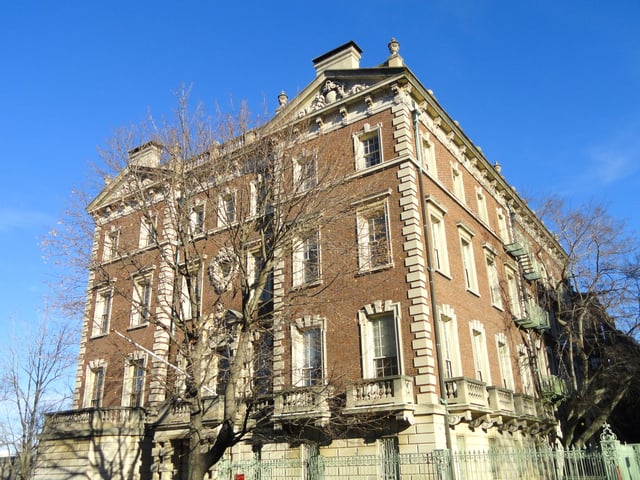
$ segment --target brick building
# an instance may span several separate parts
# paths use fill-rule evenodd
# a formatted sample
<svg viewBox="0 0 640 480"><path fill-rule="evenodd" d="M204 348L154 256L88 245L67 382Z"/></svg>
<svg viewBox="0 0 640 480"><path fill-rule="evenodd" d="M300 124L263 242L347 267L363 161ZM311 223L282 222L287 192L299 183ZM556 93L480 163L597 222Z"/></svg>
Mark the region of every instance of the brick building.
<svg viewBox="0 0 640 480"><path fill-rule="evenodd" d="M556 428L551 398L555 384L553 359L547 354L545 339L554 324L544 286L550 277L557 278L565 255L553 236L501 175L499 166L490 163L405 65L395 39L389 43L390 56L378 67L360 68L361 49L351 41L313 60L317 76L291 101L282 92L276 116L260 131L272 134L291 127L298 146L289 172L272 172L304 198L305 191L319 190L309 214L319 217L315 228L303 227L277 257L259 295L269 320L250 351L267 351L260 366L252 359L251 384L263 369L269 386L260 388L261 407L249 415L253 428L227 453L239 457L283 458L401 452L526 446L546 441ZM240 262L222 246L235 226L255 217L255 170L243 167L217 184L215 196L204 193L189 207L187 231L199 249L198 273L181 276L164 261L182 227L170 224L166 198L157 201L159 171L168 168L161 154L164 145L151 142L129 152L129 164L88 207L96 227L73 410L49 415L42 438L37 478L99 477L177 479L185 467L184 443L188 414L179 400L185 373L173 343L172 314L224 320L227 329L243 316L243 304L229 293L244 279L257 275L259 242L247 237ZM204 420L213 432L219 426L223 403L220 389L231 357L219 356L200 385L210 406ZM155 199L150 207L127 198L125 184L134 176ZM221 147L220 159L252 149L251 131L233 149ZM200 155L186 170L206 169L213 157ZM197 303L180 301L184 291L197 296ZM238 350L218 341L213 349Z"/></svg>

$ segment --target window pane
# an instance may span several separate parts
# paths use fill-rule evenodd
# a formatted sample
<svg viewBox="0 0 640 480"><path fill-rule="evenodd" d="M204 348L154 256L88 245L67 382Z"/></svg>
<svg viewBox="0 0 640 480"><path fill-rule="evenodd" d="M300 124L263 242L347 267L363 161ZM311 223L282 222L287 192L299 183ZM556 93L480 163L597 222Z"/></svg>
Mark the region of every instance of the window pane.
<svg viewBox="0 0 640 480"><path fill-rule="evenodd" d="M366 167L370 167L379 164L381 160L380 157L380 152L379 139L377 134L362 140L362 144L364 152L365 164Z"/></svg>
<svg viewBox="0 0 640 480"><path fill-rule="evenodd" d="M376 377L398 375L397 348L396 335L393 315L382 315L371 319L373 333L374 353L374 365Z"/></svg>

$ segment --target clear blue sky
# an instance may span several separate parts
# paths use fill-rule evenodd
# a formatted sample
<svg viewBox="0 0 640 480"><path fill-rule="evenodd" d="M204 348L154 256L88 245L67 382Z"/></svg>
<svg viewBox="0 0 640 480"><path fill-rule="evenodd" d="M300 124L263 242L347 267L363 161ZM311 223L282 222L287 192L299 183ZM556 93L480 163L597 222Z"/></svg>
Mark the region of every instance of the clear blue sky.
<svg viewBox="0 0 640 480"><path fill-rule="evenodd" d="M0 8L0 154L2 158L0 202L0 336L11 321L31 323L42 313L50 266L43 263L38 243L61 215L73 187L86 185L90 162L98 160L97 149L117 128L141 121L149 110L162 115L173 105L172 92L185 82L193 85L193 96L210 106L246 99L259 112L265 99L271 112L277 104L276 95L283 89L292 97L314 77L312 59L352 39L364 50L361 66L374 66L386 60L388 39L397 37L404 60L492 162L501 162L505 177L521 192L537 195L555 193L580 200L595 198L609 202L613 213L640 230L640 28L640 4L637 0L581 1L414 0L329 2L203 1L24 1L4 2Z"/></svg>

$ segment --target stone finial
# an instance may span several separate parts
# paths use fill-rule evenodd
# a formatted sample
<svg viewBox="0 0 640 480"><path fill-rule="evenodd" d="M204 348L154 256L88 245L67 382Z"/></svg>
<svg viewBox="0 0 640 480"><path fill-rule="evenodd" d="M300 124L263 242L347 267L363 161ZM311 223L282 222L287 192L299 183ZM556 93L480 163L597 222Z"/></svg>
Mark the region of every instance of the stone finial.
<svg viewBox="0 0 640 480"><path fill-rule="evenodd" d="M399 49L400 49L400 45L398 41L393 37L392 37L388 44L388 48L391 55L392 56L398 55Z"/></svg>
<svg viewBox="0 0 640 480"><path fill-rule="evenodd" d="M288 100L288 95L283 91L282 90L278 96L278 102L280 107L281 107L287 104Z"/></svg>
<svg viewBox="0 0 640 480"><path fill-rule="evenodd" d="M501 173L502 169L502 167L500 163L496 162L494 164L494 168L497 173Z"/></svg>
<svg viewBox="0 0 640 480"><path fill-rule="evenodd" d="M388 43L388 47L390 54L386 64L390 67L403 67L403 60L399 53L400 45L398 41L393 37Z"/></svg>

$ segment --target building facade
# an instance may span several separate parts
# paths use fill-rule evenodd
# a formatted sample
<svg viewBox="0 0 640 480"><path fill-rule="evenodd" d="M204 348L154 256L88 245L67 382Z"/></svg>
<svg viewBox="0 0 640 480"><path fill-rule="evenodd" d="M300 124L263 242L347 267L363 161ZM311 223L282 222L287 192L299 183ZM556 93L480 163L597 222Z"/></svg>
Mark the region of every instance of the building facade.
<svg viewBox="0 0 640 480"><path fill-rule="evenodd" d="M300 147L291 157L290 171L269 173L281 177L279 192L287 191L288 198L304 198L307 191L319 191L306 215L320 218L312 229L306 221L277 258L259 293L268 320L252 345L251 385L260 377L260 406L252 395L251 427L242 440L226 453L237 458L279 459L403 453L532 446L551 440L556 428L552 399L557 382L545 339L553 328L552 300L546 289L550 278L558 279L566 256L553 236L503 177L499 166L490 163L403 62L397 41L390 41L387 61L376 67L360 68L361 49L351 41L313 60L317 76L293 100L282 93L277 113L262 131L278 132L291 127ZM236 226L256 217L256 171L245 167L215 184L215 195L203 195L189 207L185 229L201 251L197 274L175 272L164 260L182 229L168 219L181 203L167 207L167 197L157 197L156 172L167 168L159 152L164 146L151 142L129 152L129 164L88 207L96 226L73 409L47 416L35 478L181 478L185 473L189 411L178 400L187 374L174 345L173 315L179 310L182 320L199 317L224 320L228 330L245 314L243 303L231 294L238 283L250 288L265 259L255 238L242 239L242 265L236 265L237 252L220 247ZM209 406L203 420L214 435L225 412L220 387L225 383L231 357L219 353L200 383ZM123 185L134 176L155 199L150 208L123 195ZM239 352L236 340L222 341L212 333L199 337L211 349ZM214 161L206 155L186 169L201 169ZM234 151L253 148L247 135ZM235 155L231 149L219 153L223 158ZM270 208L284 208L276 200Z"/></svg>

